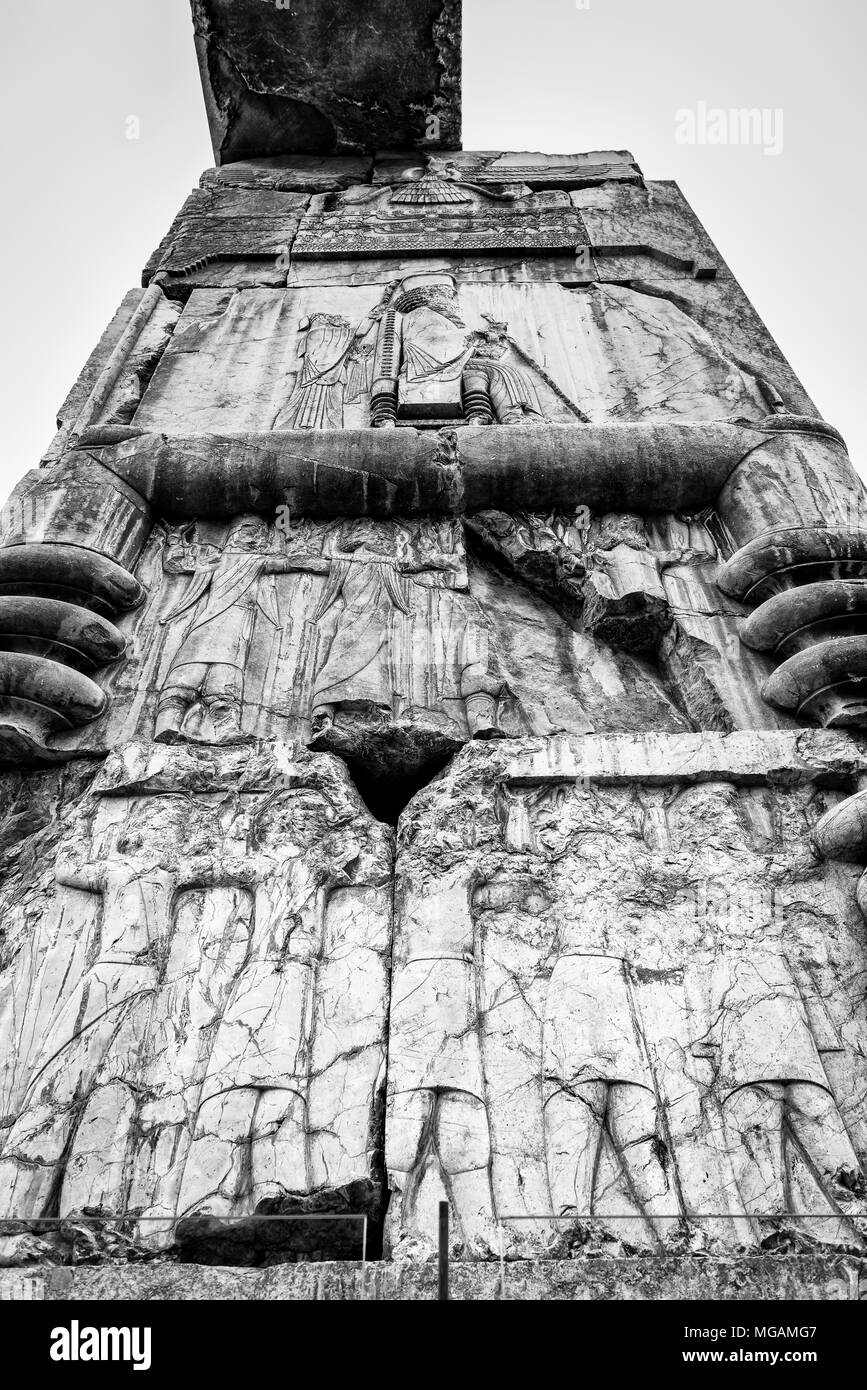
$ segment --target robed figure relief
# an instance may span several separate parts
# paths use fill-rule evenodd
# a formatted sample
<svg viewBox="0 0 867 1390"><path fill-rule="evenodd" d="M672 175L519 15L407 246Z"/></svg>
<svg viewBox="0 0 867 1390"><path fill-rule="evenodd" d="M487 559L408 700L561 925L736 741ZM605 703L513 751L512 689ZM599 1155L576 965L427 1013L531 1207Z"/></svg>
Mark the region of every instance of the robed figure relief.
<svg viewBox="0 0 867 1390"><path fill-rule="evenodd" d="M634 1212L641 1221L630 1224L629 1237L638 1244L654 1243L660 1231L653 1217L667 1197L668 1181L658 1158L661 1143L655 1087L627 966L621 959L597 953L573 953L558 957L550 981L543 1032L544 1126L551 1199L556 1214L575 1213L576 1219L593 1217L606 1194L600 1175L606 1158L608 1183L616 1205Z"/></svg>
<svg viewBox="0 0 867 1390"><path fill-rule="evenodd" d="M233 521L223 547L193 542L194 525L168 530L162 565L168 575L189 574L192 580L178 604L159 621L165 626L192 613L191 621L173 659L159 698L155 735L158 741L173 743L185 738L196 741L196 732L190 728L189 717L195 706L211 717L214 741L224 744L250 740L241 725L245 680L254 628L259 619L270 626L276 636L282 628L273 576L299 569L316 569L316 557L305 556L299 565L286 551L272 548L270 527L262 518L248 514Z"/></svg>
<svg viewBox="0 0 867 1390"><path fill-rule="evenodd" d="M308 429L343 429L345 424L344 408L369 398L376 323L384 311L380 304L358 325L354 326L342 315L317 312L300 321L299 330L302 336L298 351L301 364L288 399L273 421L273 428L277 430Z"/></svg>
<svg viewBox="0 0 867 1390"><path fill-rule="evenodd" d="M529 366L521 364L519 350L508 334L508 325L486 317L487 327L474 335L474 350L464 371L464 403L468 424L482 425L494 422L505 425L517 425L542 422L545 418Z"/></svg>
<svg viewBox="0 0 867 1390"><path fill-rule="evenodd" d="M798 985L783 954L751 941L746 949L721 953L714 967L712 982L713 1026L692 1048L696 1056L708 1056L715 1064L716 1082L734 1174L745 1211L754 1216L794 1215L802 1211L831 1216L842 1214L841 1200L863 1183L863 1173L830 1085ZM808 1222L807 1231L815 1239L840 1239L843 1227L833 1219L825 1228L819 1221Z"/></svg>
<svg viewBox="0 0 867 1390"><path fill-rule="evenodd" d="M317 626L318 652L311 704L312 731L318 746L332 746L329 731L342 721L383 724L412 718L420 709L438 712L458 705L471 737L499 737L498 706L506 685L489 642L489 627L477 602L470 595L460 526L455 523L424 523L413 532L405 524L362 519L338 524L331 536L328 579L311 620Z"/></svg>
<svg viewBox="0 0 867 1390"><path fill-rule="evenodd" d="M584 418L535 362L525 356L507 333L508 326L483 315L487 326L472 330L466 323L455 278L447 273L424 273L407 277L397 286L381 313L373 363L371 422L374 427L394 427L400 420L415 423L463 420L470 424L518 424L544 420L537 385L547 387L572 414Z"/></svg>
<svg viewBox="0 0 867 1390"><path fill-rule="evenodd" d="M280 681L289 681L309 719L315 747L346 753L345 739L365 741L373 730L386 737L400 725L411 760L456 748L466 737L501 738L500 711L508 686L493 643L490 624L469 589L462 529L456 521L408 523L367 519L335 522L325 526L302 522L277 542L264 519L250 515L235 519L222 546L197 542L193 524L169 529L162 558L165 574L191 576L186 590L160 621L163 626L188 621L159 693L155 737L160 742L203 741L226 744L250 741L254 736L243 724L244 707L281 647L288 616L286 592L278 588L277 576L293 573L322 576L306 614L294 613L306 630L301 656L289 666L277 666Z"/></svg>

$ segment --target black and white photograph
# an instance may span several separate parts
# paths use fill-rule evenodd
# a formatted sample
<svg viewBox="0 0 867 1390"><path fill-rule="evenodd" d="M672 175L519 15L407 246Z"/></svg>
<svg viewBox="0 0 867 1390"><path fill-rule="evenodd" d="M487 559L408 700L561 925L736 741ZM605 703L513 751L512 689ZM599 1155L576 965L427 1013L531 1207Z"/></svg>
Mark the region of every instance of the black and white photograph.
<svg viewBox="0 0 867 1390"><path fill-rule="evenodd" d="M622 1370L663 1375L722 1362L831 1373L856 1340L867 1282L867 427L863 414L867 283L856 265L867 208L867 7L845 0L5 0L0 84L5 288L0 533L0 1329L50 1381L138 1370L168 1384L299 1370L286 1339L328 1344L384 1376L400 1370L364 1311L316 1315L321 1303L571 1303L552 1345L586 1344ZM539 1348L523 1309L493 1342ZM457 1328L460 1314L422 1315L424 1331Z"/></svg>

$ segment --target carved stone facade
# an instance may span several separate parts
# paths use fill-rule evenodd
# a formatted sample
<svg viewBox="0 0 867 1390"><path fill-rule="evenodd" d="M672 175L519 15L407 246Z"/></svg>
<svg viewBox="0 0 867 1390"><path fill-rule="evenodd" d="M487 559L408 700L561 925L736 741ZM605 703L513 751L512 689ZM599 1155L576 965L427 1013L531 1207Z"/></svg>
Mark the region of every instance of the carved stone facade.
<svg viewBox="0 0 867 1390"><path fill-rule="evenodd" d="M386 1162L395 1190L387 1219L395 1254L418 1255L430 1239L436 1200L450 1199L465 1252L478 1258L565 1255L571 1250L670 1249L678 1240L708 1252L768 1246L782 1229L812 1241L858 1241L863 1225L864 1065L865 1020L858 981L864 962L863 928L851 891L817 861L801 831L841 798L829 763L846 745L787 736L693 735L550 740L463 751L448 774L416 797L400 823L391 1013ZM763 747L780 758L763 768Z"/></svg>
<svg viewBox="0 0 867 1390"><path fill-rule="evenodd" d="M437 1203L451 1203L454 1254L467 1262L800 1255L863 1254L867 1237L867 888L867 534L864 494L837 431L823 421L675 186L647 183L629 154L505 154L430 147L370 157L358 144L350 109L307 111L343 132L324 155L302 121L305 88L295 74L296 111L251 150L259 109L251 91L210 113L223 163L205 174L61 409L57 440L7 504L0 556L0 853L0 1263L61 1262L86 1227L95 1260L142 1257L238 1265L359 1256L366 1217L368 1252L411 1267L434 1257ZM224 6L197 6L204 71L218 73ZM415 74L405 70L387 125L412 125ZM273 41L241 25L232 40L241 53ZM434 5L437 40L447 46L449 5ZM260 1217L327 1217L280 1230Z"/></svg>

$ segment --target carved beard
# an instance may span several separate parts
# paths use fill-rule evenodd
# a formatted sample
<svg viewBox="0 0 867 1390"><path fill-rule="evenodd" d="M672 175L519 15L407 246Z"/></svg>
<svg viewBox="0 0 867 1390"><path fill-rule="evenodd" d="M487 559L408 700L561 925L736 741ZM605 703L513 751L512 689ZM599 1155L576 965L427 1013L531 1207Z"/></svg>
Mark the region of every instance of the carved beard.
<svg viewBox="0 0 867 1390"><path fill-rule="evenodd" d="M460 328L464 328L465 324L459 315L456 295L442 289L417 289L402 297L396 306L399 312L407 315L420 308L427 308L446 318Z"/></svg>
<svg viewBox="0 0 867 1390"><path fill-rule="evenodd" d="M252 552L267 549L268 535L264 528L258 528L254 531L243 528L239 528L237 532L228 534L226 546L227 549L245 552Z"/></svg>
<svg viewBox="0 0 867 1390"><path fill-rule="evenodd" d="M444 295L432 295L428 301L428 307L446 318L456 326L463 329L466 325L459 314L454 300Z"/></svg>
<svg viewBox="0 0 867 1390"><path fill-rule="evenodd" d="M392 538L388 532L379 528L354 526L344 534L340 544L343 551L348 554L358 549L365 548L375 553L386 555L390 554L393 547Z"/></svg>

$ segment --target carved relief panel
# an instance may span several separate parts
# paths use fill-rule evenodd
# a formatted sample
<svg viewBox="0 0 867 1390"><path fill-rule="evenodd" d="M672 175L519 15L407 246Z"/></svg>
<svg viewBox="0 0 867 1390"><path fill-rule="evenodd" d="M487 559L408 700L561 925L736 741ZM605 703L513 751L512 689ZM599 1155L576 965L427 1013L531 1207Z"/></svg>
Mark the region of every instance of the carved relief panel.
<svg viewBox="0 0 867 1390"><path fill-rule="evenodd" d="M373 262L369 271L354 270L345 284L322 268L293 289L194 289L133 420L136 427L176 433L361 428L394 424L410 426L623 422L657 419L760 420L772 409L762 386L679 304L620 285L591 284L576 288L557 282L566 273L554 265L547 276L536 268L466 269L448 259L427 258L410 271L401 260ZM650 357L657 364L652 375L645 368Z"/></svg>
<svg viewBox="0 0 867 1390"><path fill-rule="evenodd" d="M463 756L450 774L417 797L401 826L391 1017L387 1162L395 1191L388 1217L393 1252L426 1249L436 1201L447 1195L457 1214L458 1237L468 1255L565 1253L567 1249L698 1249L860 1240L865 1218L863 1092L866 1019L858 983L865 961L851 888L840 889L803 845L799 827L826 804L813 790L740 788L724 778L706 784L624 785L556 780L557 751L549 746L552 782L497 781L507 761L495 751Z"/></svg>
<svg viewBox="0 0 867 1390"><path fill-rule="evenodd" d="M439 252L461 253L469 251L576 249L587 242L583 224L567 193L556 189L534 193L519 183L499 191L427 174L420 179L385 187L357 187L343 192L319 194L312 198L292 248L297 258L359 256L383 257L403 253L424 255Z"/></svg>
<svg viewBox="0 0 867 1390"><path fill-rule="evenodd" d="M0 1015L4 1128L0 1132L0 1215L93 1211L130 1217L130 1230L144 1243L171 1244L175 1221L194 1214L243 1215L353 1185L363 1208L375 1215L382 1180L380 1091L385 1055L392 854L390 832L372 821L338 763L282 744L257 753L130 745L106 762L90 795L72 811L39 902L34 928L16 940L16 907L6 904L16 950L3 977Z"/></svg>
<svg viewBox="0 0 867 1390"><path fill-rule="evenodd" d="M573 613L563 616L518 576L504 573L467 550L462 522L453 518L338 519L325 522L293 517L285 506L274 523L251 514L226 522L162 524L153 532L138 570L148 598L124 624L126 659L100 674L110 699L104 718L76 740L76 747L105 748L131 738L224 745L274 737L300 740L317 749L338 753L374 775L428 771L467 741L606 728L689 727L655 667L641 652L623 652L581 628Z"/></svg>

